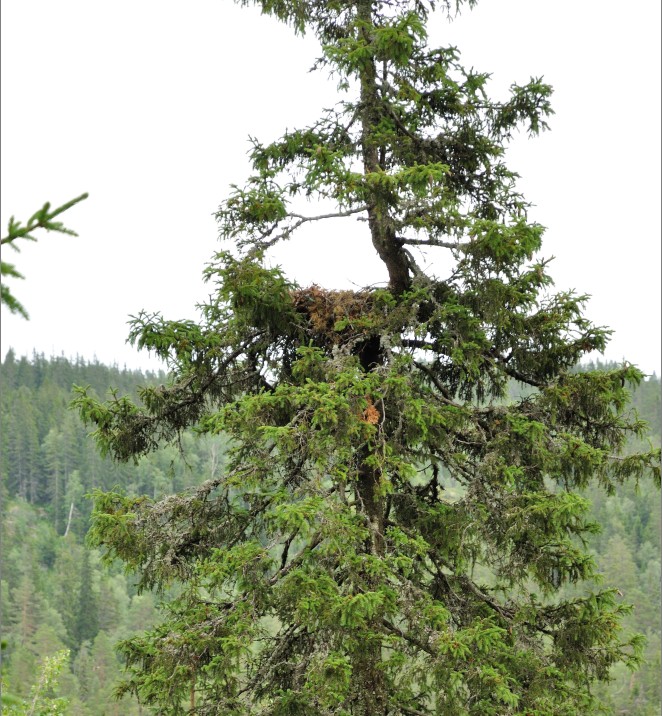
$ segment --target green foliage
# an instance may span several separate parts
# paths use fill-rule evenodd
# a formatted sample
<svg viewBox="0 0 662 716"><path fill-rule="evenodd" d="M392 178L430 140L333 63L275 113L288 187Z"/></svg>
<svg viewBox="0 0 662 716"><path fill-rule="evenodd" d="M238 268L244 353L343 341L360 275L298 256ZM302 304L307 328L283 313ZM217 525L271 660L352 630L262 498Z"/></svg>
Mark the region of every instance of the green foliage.
<svg viewBox="0 0 662 716"><path fill-rule="evenodd" d="M56 713L96 715L107 714L136 716L141 712L136 701L128 698L116 704L113 694L122 665L114 649L114 643L147 628L155 620L155 602L151 595L136 596L135 591L117 569L99 570L99 553L86 551L73 534L59 537L44 518L43 511L22 502L12 500L6 503L3 518L3 635L6 639L6 648L3 654L3 707L8 713L27 714L37 694L34 714ZM93 639L80 643L81 625L96 615L101 629L97 628ZM62 661L57 683L51 669L52 659L64 650L72 656ZM95 611L84 613L79 610L90 606L83 600L85 580L91 585ZM54 561L45 559L44 549L54 544L57 553Z"/></svg>
<svg viewBox="0 0 662 716"><path fill-rule="evenodd" d="M598 708L589 684L607 679L614 665L639 666L643 652L642 637L623 633L621 623L628 613L614 589L586 586L581 595L558 602L558 589L597 579L595 563L582 545L597 529L577 492L595 479L610 491L626 479L650 473L659 480L658 454L651 452L621 457L628 435L643 437L644 425L627 411L628 385L637 386L643 375L631 366L579 374L569 372L584 353L604 347L607 333L582 318L583 297L569 293L540 297L549 282L543 263L527 265L538 246L541 230L512 215L502 230L493 217L499 195L514 214L523 208L501 182L472 196L475 174L465 164L433 163L428 177L444 186L439 199L425 186L416 148L398 158L406 167L388 172L388 165L357 179L341 168L340 156L294 154L303 189L317 192L322 180L344 209L362 203L375 227L387 211L398 232L422 227L407 205L419 201L419 216L463 197L473 205L454 230L465 232L467 245L444 241L457 260L453 278L445 282L418 275L388 244L388 221L372 233L391 275L389 309L367 308L358 322L351 311L324 333L316 304L306 307L254 250L271 242L282 216L281 238L287 238L299 218L259 207L277 194L243 195L218 212L224 228L249 252L238 261L222 255L220 267L208 270L222 288L204 311L203 326L187 328L199 352L195 366L168 337L174 325L158 320L135 327L172 356L173 381L142 409L120 397L104 405L81 392L76 401L83 417L94 424L100 449L123 460L148 452L190 425L204 433L229 435L232 444L226 473L189 493L156 501L97 494L91 539L136 572L142 587L164 587L180 579L185 586L153 631L120 644L129 671L120 689L168 713L182 713L188 698L198 713L269 714L587 714ZM346 64L337 67L359 74L371 60L364 37L338 46ZM503 402L508 381L514 377L538 390L509 406ZM495 110L494 133L526 110L520 95L514 107ZM447 501L437 475L443 470L461 485L461 499ZM389 140L368 131L362 141L400 147L403 133L392 122ZM439 236L448 226L423 225L430 247L443 246ZM407 47L396 43L395 68Z"/></svg>
<svg viewBox="0 0 662 716"><path fill-rule="evenodd" d="M80 575L80 585L77 602L77 617L74 631L78 645L86 641L92 642L97 635L99 627L98 601L93 586L93 575L88 551L84 549Z"/></svg>
<svg viewBox="0 0 662 716"><path fill-rule="evenodd" d="M67 645L75 651L71 666L60 673L60 694L70 701L69 713L107 713L138 714L135 700L115 702L113 695L121 667L109 643L129 639L156 623L155 597L148 590L139 596L113 563L102 569L94 552L89 557L93 594L97 600L100 634L93 641L76 646L76 622L82 615L75 597L82 589L84 553L78 539L86 531L87 519L81 514L66 539L54 532L54 522L45 515L56 495L45 489L37 506L15 501L18 495L10 490L3 523L3 624L9 647L3 657L5 666L3 704L22 704L39 677L38 662ZM616 605L634 603L636 609L622 616L625 633L646 633L645 662L634 675L621 664L612 669L613 683L597 687L597 693L609 706L609 712L650 716L659 710L659 494L648 481L638 486L615 484L611 498L593 481L584 496L593 504L590 513L582 513L585 524L600 522L602 532L586 535L601 583L593 586L595 590L616 584L623 596L616 594ZM40 437L46 442L51 426L65 423L66 381L104 384L111 382L128 391L147 378L137 373L124 373L93 364L72 364L61 359L14 362L11 355L2 367L3 398L11 398L21 387L28 389L41 417ZM135 514L135 501L144 490L155 500L185 484L197 484L222 474L224 443L207 443L208 438L192 439L189 432L181 437L192 472L185 483L177 473L168 479L169 462L177 457L177 450L154 453L137 467L118 472L110 462L96 464L94 478L105 484L116 484L135 498L118 493L115 510L126 501L125 511ZM282 597L300 602L297 617L306 623L331 628L337 620L361 624L376 606L389 605L371 594L340 597L329 576L292 570ZM313 661L308 694L290 693L283 703L307 702L315 694L332 709L350 693L352 664L341 647ZM315 516L323 506L319 497L311 496L297 504L279 503L270 514L273 527L289 534L299 530L288 549L299 553L303 538L316 532ZM389 556L393 568L406 575L415 574L418 562L426 555L426 539L390 525L386 539L400 551ZM438 543L445 543L450 554L458 547L457 511L452 506L458 495L458 484L446 472L439 475L447 499L439 506ZM659 379L644 380L633 392L633 403L650 425L652 442L660 444ZM72 435L72 443L61 444L74 466L81 467L94 457L87 442ZM449 623L449 611L438 603L429 602L417 618L435 630ZM315 348L303 350L298 372L319 375L325 364L324 355ZM497 685L500 700L484 706L500 713L508 699L501 676L486 668L483 674ZM205 567L210 579L222 580L221 561L224 554L218 551ZM555 599L576 600L586 588L580 583L562 588ZM390 669L402 669L408 657L395 649L387 654ZM575 505L584 509L582 499L565 495L567 520ZM444 642L445 654L462 652L464 642ZM177 550L183 549L173 522L169 539ZM173 510L187 509L186 500L169 498ZM277 566L282 562L281 549L271 550ZM424 665L417 665L406 673L425 674ZM277 624L265 618L265 627L271 635ZM385 294L378 304L382 308L393 304ZM362 395L356 406L367 411L368 403ZM27 646L18 644L19 634L27 634ZM344 536L337 534L336 549L341 550ZM14 468L10 464L8 486L17 484L11 477ZM410 698L403 683L402 704ZM98 502L99 517L109 512ZM186 565L182 564L181 580L187 579ZM601 370L615 370L618 366L597 366ZM554 514L541 508L536 515ZM400 502L398 509L405 513L408 508ZM261 555L262 541L253 552ZM413 484L425 482L418 476Z"/></svg>
<svg viewBox="0 0 662 716"><path fill-rule="evenodd" d="M103 488L96 492L89 541L136 576L138 590L177 588L159 624L119 643L128 670L117 694L130 694L162 713L359 716L476 716L488 714L563 716L600 712L596 689L619 669L636 669L645 653L642 637L625 626L634 615L614 583L603 582L589 540L600 537L584 493L617 494L629 482L660 485L659 450L645 444L646 426L629 404L645 376L631 364L577 371L581 358L606 346L610 332L584 317L585 296L571 291L553 293L548 261L537 257L544 229L527 218L528 208L504 159L507 142L519 128L535 135L548 126L551 88L538 79L512 87L509 99L494 102L487 93L489 75L463 69L456 48L428 48L425 27L430 2L391 2L262 1L262 9L321 40L320 64L339 76L344 99L311 127L289 133L267 147L253 141L253 176L219 208L220 237L231 242L204 271L216 290L201 310L200 323L138 314L129 339L167 360L171 373L164 384L140 389L138 399L115 392L103 403L87 388L78 388L74 402L104 454L139 466L165 444L185 443L188 430L229 440L225 468L187 490L163 496ZM346 292L297 287L267 261L267 250L308 222L359 214L388 277L385 288ZM335 203L336 212L300 215L291 206L302 197ZM444 276L420 269L409 248L419 247ZM626 557L629 544L613 536L607 547ZM632 586L636 568L610 575ZM526 387L509 400L512 380Z"/></svg>
<svg viewBox="0 0 662 716"><path fill-rule="evenodd" d="M165 375L145 374L62 357L47 359L39 355L17 359L11 350L0 367L0 394L2 498L2 590L1 601L3 633L3 707L23 707L32 686L40 681L39 663L67 647L72 655L60 673L57 695L68 700L67 713L89 716L108 714L138 715L138 704L130 698L116 703L113 694L122 664L114 650L114 643L144 630L155 621L156 600L149 592L139 596L116 565L101 570L98 552L88 551L82 543L88 528L91 501L84 496L95 488L116 486L126 492L158 498L218 474L223 465L224 439L185 435L181 443L188 453L185 465L175 447L149 457L133 468L100 459L77 416L67 409L73 382L90 385L102 395L109 383L137 397L137 386L165 380Z"/></svg>
<svg viewBox="0 0 662 716"><path fill-rule="evenodd" d="M90 505L82 496L95 487L109 488L117 484L127 489L137 479L141 484L139 489L153 494L155 486L147 473L150 469L145 463L142 472L132 472L102 460L86 438L86 430L76 415L66 410L71 397L72 382L86 383L96 394L105 395L109 384L114 384L118 390L135 393L137 382L147 383L165 380L165 375L145 374L103 366L97 363L87 364L80 359L71 362L63 357L48 360L36 354L30 362L25 357L17 361L11 350L2 365L1 373L0 418L3 427L0 433L0 463L5 484L11 495L23 498L35 505L45 507L59 534L65 534L71 513L70 527L81 537L87 529ZM167 475L171 461L164 453L153 465ZM182 466L177 470L180 488L186 483L185 470Z"/></svg>
<svg viewBox="0 0 662 716"><path fill-rule="evenodd" d="M38 678L31 688L30 697L21 703L10 704L3 709L6 713L24 716L46 716L46 714L54 716L64 716L67 712L68 700L53 695L58 685L58 677L69 657L69 650L62 650L52 656L48 656L43 659Z"/></svg>
<svg viewBox="0 0 662 716"><path fill-rule="evenodd" d="M75 232L65 227L61 222L52 220L57 216L88 197L87 192L55 209L51 209L48 202L39 210L33 214L24 226L12 216L8 226L7 235L0 240L0 245L8 245L15 250L20 251L15 243L17 239L24 239L32 241L38 240L32 235L35 230L42 229L77 236ZM17 313L28 319L28 313L22 305L13 295L3 280L0 290L0 303L5 304L11 313ZM23 279L23 275L17 271L14 265L3 261L0 265L0 276Z"/></svg>

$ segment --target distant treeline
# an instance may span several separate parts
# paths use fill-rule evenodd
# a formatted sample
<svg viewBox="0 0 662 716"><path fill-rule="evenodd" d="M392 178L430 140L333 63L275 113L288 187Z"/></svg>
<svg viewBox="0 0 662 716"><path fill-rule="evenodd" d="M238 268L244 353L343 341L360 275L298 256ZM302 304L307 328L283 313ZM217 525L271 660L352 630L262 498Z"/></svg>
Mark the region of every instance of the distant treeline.
<svg viewBox="0 0 662 716"><path fill-rule="evenodd" d="M134 494L145 494L154 497L180 491L218 470L221 439L196 439L191 434L183 437L187 457L183 462L176 447L153 454L138 465L121 465L101 457L76 413L69 408L73 385L89 386L102 398L112 389L119 394L134 394L137 386L166 382L166 374L130 370L61 357L48 359L35 353L30 361L24 356L18 361L11 350L1 365L2 394L0 398L1 454L0 465L4 486L10 499L19 498L44 510L47 519L61 536L69 529L81 538L86 533L91 504L84 496L96 488L106 490L116 488Z"/></svg>

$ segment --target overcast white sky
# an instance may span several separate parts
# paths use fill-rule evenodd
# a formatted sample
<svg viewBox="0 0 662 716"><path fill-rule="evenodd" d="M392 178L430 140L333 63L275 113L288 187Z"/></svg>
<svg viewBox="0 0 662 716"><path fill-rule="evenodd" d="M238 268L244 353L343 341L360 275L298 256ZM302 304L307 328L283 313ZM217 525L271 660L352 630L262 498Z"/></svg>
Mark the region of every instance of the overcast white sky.
<svg viewBox="0 0 662 716"><path fill-rule="evenodd" d="M195 304L207 296L200 272L218 246L213 214L233 183L242 183L248 172L248 134L266 141L317 118L320 107L334 104L335 86L323 74L307 72L318 52L314 40L295 38L289 29L251 9L240 9L227 0L180 2L148 0L2 0L2 232L12 214L23 222L48 199L55 207L87 190L90 198L63 216L64 223L79 233L79 238L43 234L38 244L25 244L20 255L5 249L2 259L15 263L27 280L7 282L31 314L29 323L2 310L1 351L13 347L18 354L75 355L131 367L154 368L159 364L125 345L128 317L143 308L173 318L195 317ZM457 44L465 64L493 74L493 91L499 97L511 82L541 75L555 87L552 131L533 141L522 135L510 152L511 164L522 175L520 189L536 205L531 217L548 227L542 255L557 257L552 269L558 289L573 288L591 295L588 317L615 330L606 358L630 360L649 373L660 369L660 3L653 0L484 0L450 25L440 13L428 25L436 44ZM338 287L384 280L384 273L361 226L353 222L306 234L284 247L276 258L299 283Z"/></svg>

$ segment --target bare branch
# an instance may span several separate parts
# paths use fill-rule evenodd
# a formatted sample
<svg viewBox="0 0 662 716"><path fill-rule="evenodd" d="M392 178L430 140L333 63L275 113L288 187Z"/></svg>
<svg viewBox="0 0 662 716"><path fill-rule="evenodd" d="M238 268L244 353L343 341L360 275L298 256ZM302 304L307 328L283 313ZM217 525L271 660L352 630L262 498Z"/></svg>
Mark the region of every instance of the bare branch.
<svg viewBox="0 0 662 716"><path fill-rule="evenodd" d="M386 619L382 619L382 625L391 633L403 639L416 647L422 651L432 656L438 656L437 652L428 644L423 643L423 642L407 633Z"/></svg>
<svg viewBox="0 0 662 716"><path fill-rule="evenodd" d="M414 360L414 365L426 374L438 390L446 403L458 407L462 407L451 399L451 395L447 388L441 384L430 368L423 363Z"/></svg>
<svg viewBox="0 0 662 716"><path fill-rule="evenodd" d="M306 555L321 543L322 539L321 535L318 534L313 537L312 541L308 544L285 566L280 569L268 580L268 585L273 586L274 585L296 567L302 563Z"/></svg>
<svg viewBox="0 0 662 716"><path fill-rule="evenodd" d="M463 250L467 248L471 245L471 242L448 242L432 238L428 239L413 239L405 237L399 237L399 241L403 244L410 245L425 246L440 247L455 250Z"/></svg>
<svg viewBox="0 0 662 716"><path fill-rule="evenodd" d="M313 216L305 216L293 213L288 216L298 220L265 243L260 243L259 248L263 250L269 248L281 240L286 240L300 227L306 223L335 218L344 218L365 211L369 208L363 204L362 206L342 212L335 212ZM265 238L271 234L275 228L274 224L261 238Z"/></svg>

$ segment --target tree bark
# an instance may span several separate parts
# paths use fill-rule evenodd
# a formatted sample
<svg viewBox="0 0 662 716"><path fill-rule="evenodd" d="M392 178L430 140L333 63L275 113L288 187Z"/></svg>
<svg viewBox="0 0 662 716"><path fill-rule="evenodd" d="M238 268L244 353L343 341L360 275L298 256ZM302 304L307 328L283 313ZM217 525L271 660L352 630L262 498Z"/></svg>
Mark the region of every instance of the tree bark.
<svg viewBox="0 0 662 716"><path fill-rule="evenodd" d="M394 224L390 216L387 198L375 191L368 198L368 221L373 245L387 269L389 277L389 288L396 296L409 289L411 281L408 262L406 254L396 238ZM372 173L383 171L380 161L380 147L374 135L381 118L381 101L377 84L377 70L374 58L370 57L362 66L360 72L361 137L364 173L366 177ZM357 0L357 15L363 24L360 33L367 43L371 43L370 30L372 23L372 0Z"/></svg>
<svg viewBox="0 0 662 716"><path fill-rule="evenodd" d="M387 690L383 672L380 667L382 659L381 639L377 636L362 643L353 660L353 677L352 716L386 716L388 709ZM369 228L373 245L387 269L389 277L389 289L396 295L403 293L410 285L409 269L406 254L396 240L394 225L389 215L387 198L374 189L367 199ZM380 119L380 102L375 61L371 56L359 71L360 93L361 143L364 175L384 171L379 155L384 155L374 135ZM379 475L367 462L368 454L362 455L356 487L357 502L368 521L370 534L364 551L372 556L383 557L385 552L384 529L386 500L378 494ZM357 17L362 22L361 37L369 44L372 40L371 36L373 0L357 0ZM359 356L363 369L368 373L381 363L381 350L378 340L362 351ZM364 575L367 589L376 589L375 577ZM376 616L372 630L375 635L380 633L381 616Z"/></svg>
<svg viewBox="0 0 662 716"><path fill-rule="evenodd" d="M385 716L388 712L387 690L383 672L380 667L382 659L382 651L380 634L381 630L382 615L377 615L370 626L376 635L375 639L365 639L357 652L353 661L354 694L352 712L353 716ZM356 488L357 500L369 523L370 535L365 546L366 553L372 556L383 557L385 553L384 526L385 522L385 498L378 494L377 489L379 478L374 469L366 464L366 454L360 469ZM364 576L364 584L369 591L378 587L377 580L367 572Z"/></svg>

